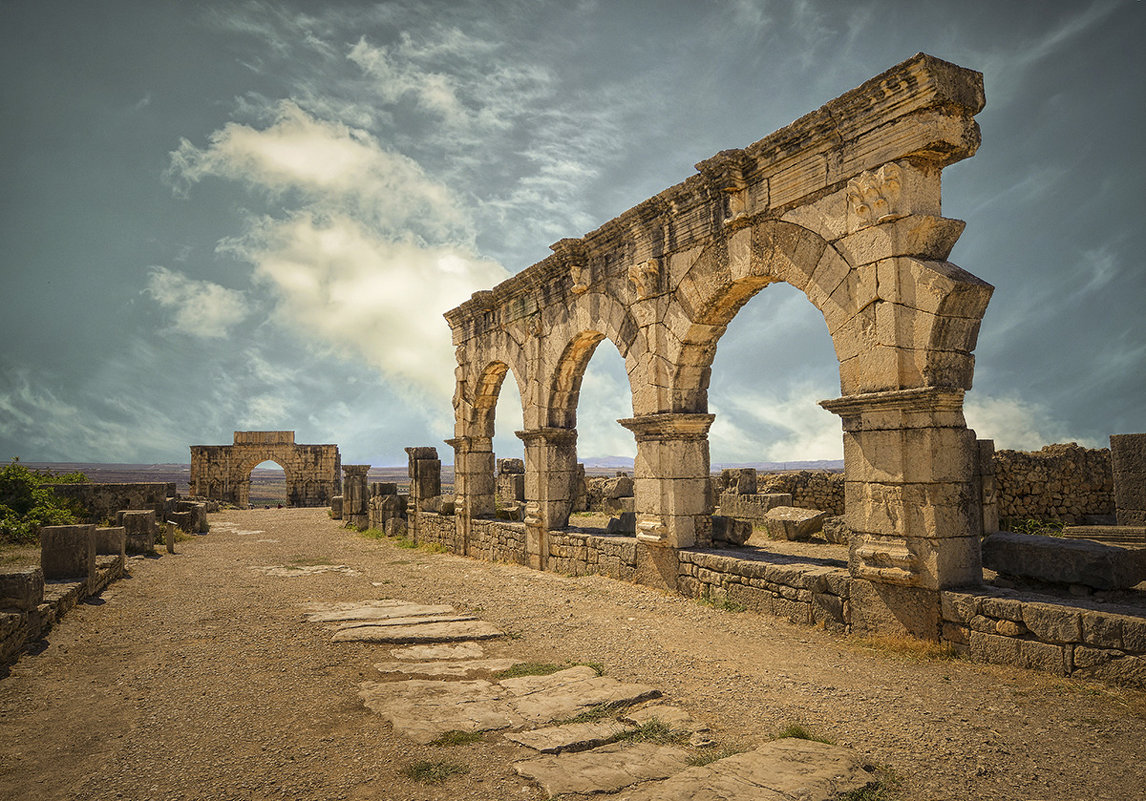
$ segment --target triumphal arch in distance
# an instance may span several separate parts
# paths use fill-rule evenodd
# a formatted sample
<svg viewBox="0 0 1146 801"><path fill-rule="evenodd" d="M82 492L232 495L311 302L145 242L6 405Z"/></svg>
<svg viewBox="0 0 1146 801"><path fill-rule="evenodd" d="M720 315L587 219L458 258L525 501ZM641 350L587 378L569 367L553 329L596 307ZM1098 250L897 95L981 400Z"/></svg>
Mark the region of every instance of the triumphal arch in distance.
<svg viewBox="0 0 1146 801"><path fill-rule="evenodd" d="M693 175L581 237L558 240L551 256L446 313L456 349L455 450L458 543L463 554L472 519L494 513L494 456L491 445L497 396L507 373L518 383L524 415L527 550L535 567L546 564L548 532L566 528L575 491L578 392L595 346L608 337L626 362L632 396L632 417L619 421L635 435L637 450L634 481L638 547L646 581L674 580L678 549L711 546L713 500L710 494L707 391L714 354L726 327L745 302L772 283L785 282L799 289L822 314L838 358L841 397L820 403L843 420L847 525L854 531L850 555L853 613L886 615L908 625L912 616L932 617L940 589L981 582L979 493L975 482L977 441L963 420L963 395L972 383L976 336L993 287L945 260L965 225L940 213L940 183L942 168L975 154L981 136L974 116L985 106L981 74L920 53L758 142L702 160Z"/></svg>
<svg viewBox="0 0 1146 801"><path fill-rule="evenodd" d="M288 502L291 507L329 506L333 497L341 494L341 469L339 448L332 444L312 445L296 444L294 431L235 431L233 445L191 445L190 493L194 496L232 503L242 508L248 506L252 470L264 461L273 461L284 469Z"/></svg>

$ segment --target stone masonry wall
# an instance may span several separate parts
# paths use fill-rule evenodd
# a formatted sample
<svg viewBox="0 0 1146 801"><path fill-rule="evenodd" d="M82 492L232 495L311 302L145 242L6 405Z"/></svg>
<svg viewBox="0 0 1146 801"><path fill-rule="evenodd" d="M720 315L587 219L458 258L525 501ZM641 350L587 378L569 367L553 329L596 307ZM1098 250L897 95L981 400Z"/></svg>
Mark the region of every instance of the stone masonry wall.
<svg viewBox="0 0 1146 801"><path fill-rule="evenodd" d="M622 536L602 536L571 532L552 532L549 538L548 570L577 576L595 574L626 581L634 581L637 573L637 554L635 538Z"/></svg>
<svg viewBox="0 0 1146 801"><path fill-rule="evenodd" d="M1049 445L1036 452L1001 450L995 453L995 476L999 517L1003 519L1022 520L1028 519L1061 521L1068 524L1084 523L1087 516L1114 514L1113 479L1110 450L1106 449L1089 449L1071 443Z"/></svg>
<svg viewBox="0 0 1146 801"><path fill-rule="evenodd" d="M85 522L100 523L106 520L115 521L117 512L121 510L155 510L157 520L165 520L167 513L174 510L174 501L167 501L176 497L176 486L174 482L126 483L86 483L46 485L58 496L77 502L86 512Z"/></svg>
<svg viewBox="0 0 1146 801"><path fill-rule="evenodd" d="M787 493L792 495L792 505L797 507L821 510L833 515L842 515L844 511L844 474L825 471L799 471L763 474L758 477L758 493Z"/></svg>

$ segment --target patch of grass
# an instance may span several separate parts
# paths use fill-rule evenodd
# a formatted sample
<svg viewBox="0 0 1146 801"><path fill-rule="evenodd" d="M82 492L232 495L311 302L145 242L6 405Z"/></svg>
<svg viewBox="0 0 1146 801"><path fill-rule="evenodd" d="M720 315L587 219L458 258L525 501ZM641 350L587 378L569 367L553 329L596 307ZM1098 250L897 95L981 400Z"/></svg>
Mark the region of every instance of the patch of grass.
<svg viewBox="0 0 1146 801"><path fill-rule="evenodd" d="M717 748L717 747L706 748L694 754L688 758L687 764L691 766L703 766L727 757L746 752L749 749L739 746L725 746Z"/></svg>
<svg viewBox="0 0 1146 801"><path fill-rule="evenodd" d="M325 558L317 558L296 556L291 559L288 569L300 569L305 566L325 566L332 565L335 563Z"/></svg>
<svg viewBox="0 0 1146 801"><path fill-rule="evenodd" d="M733 613L739 613L747 611L747 607L737 602L730 599L722 593L719 595L714 595L707 589L703 594L696 599L698 603L716 609Z"/></svg>
<svg viewBox="0 0 1146 801"><path fill-rule="evenodd" d="M667 724L656 718L652 718L637 728L623 733L614 738L615 741L622 741L668 745L679 745L687 742L690 736L689 731L673 729Z"/></svg>
<svg viewBox="0 0 1146 801"><path fill-rule="evenodd" d="M463 764L451 762L444 760L423 760L405 765L402 769L403 775L418 782L428 784L440 784L452 776L464 774L469 771L469 767Z"/></svg>
<svg viewBox="0 0 1146 801"><path fill-rule="evenodd" d="M493 676L495 680L515 678L526 676L545 676L580 665L588 666L594 669L599 677L605 671L599 663L589 663L585 662L575 663L566 662L561 664L551 663L523 662L501 671L495 672Z"/></svg>
<svg viewBox="0 0 1146 801"><path fill-rule="evenodd" d="M450 730L441 735L437 738L428 744L440 747L466 745L482 741L483 739L483 733L479 731Z"/></svg>
<svg viewBox="0 0 1146 801"><path fill-rule="evenodd" d="M1015 533L1057 537L1063 537L1066 524L1062 521L1048 521L1029 518L1025 519L1007 518L1002 521L1001 529Z"/></svg>
<svg viewBox="0 0 1146 801"><path fill-rule="evenodd" d="M386 538L385 532L379 529L371 527L359 532L364 537L370 539L381 540Z"/></svg>
<svg viewBox="0 0 1146 801"><path fill-rule="evenodd" d="M633 702L624 701L620 702L599 704L575 716L554 722L549 725L563 725L581 723L598 722L613 717L622 710L632 706Z"/></svg>
<svg viewBox="0 0 1146 801"><path fill-rule="evenodd" d="M787 739L785 738L799 739L829 744L834 744L832 741L819 735L815 734L803 725L799 723L792 722L786 725L775 735L774 739Z"/></svg>
<svg viewBox="0 0 1146 801"><path fill-rule="evenodd" d="M873 635L869 636L853 636L848 638L849 642L859 647L907 658L916 661L949 661L964 658L951 644L919 639L908 635Z"/></svg>
<svg viewBox="0 0 1146 801"><path fill-rule="evenodd" d="M425 552L438 554L443 553L450 553L449 548L440 543L420 543L417 547Z"/></svg>

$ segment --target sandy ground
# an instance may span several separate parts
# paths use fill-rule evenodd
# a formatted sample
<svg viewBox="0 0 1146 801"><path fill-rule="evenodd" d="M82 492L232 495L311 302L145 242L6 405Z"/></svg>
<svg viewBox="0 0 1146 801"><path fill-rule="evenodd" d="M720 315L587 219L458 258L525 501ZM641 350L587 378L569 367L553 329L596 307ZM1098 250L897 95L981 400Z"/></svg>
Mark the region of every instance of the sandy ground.
<svg viewBox="0 0 1146 801"><path fill-rule="evenodd" d="M389 659L386 647L331 642L329 629L301 621L304 603L394 597L422 603L448 603L480 615L512 634L486 651L527 661L600 662L611 677L648 683L713 727L720 742L750 747L795 721L899 774L903 799L1146 799L1146 696L1105 685L949 660L921 660L767 617L728 612L645 588L597 577L575 578L407 549L359 537L328 519L324 510L281 510L212 514L213 533L179 544L177 555L131 562L130 576L67 615L38 653L25 655L0 682L0 799L382 799L432 801L451 799L538 799L542 792L514 774L509 763L526 752L492 733L476 744L451 747L418 746L392 736L388 725L358 702L356 683L380 678L372 663ZM404 776L401 768L420 760L447 759L470 769L440 785L424 785ZM257 568L292 567L274 576ZM343 564L349 571L310 572Z"/></svg>

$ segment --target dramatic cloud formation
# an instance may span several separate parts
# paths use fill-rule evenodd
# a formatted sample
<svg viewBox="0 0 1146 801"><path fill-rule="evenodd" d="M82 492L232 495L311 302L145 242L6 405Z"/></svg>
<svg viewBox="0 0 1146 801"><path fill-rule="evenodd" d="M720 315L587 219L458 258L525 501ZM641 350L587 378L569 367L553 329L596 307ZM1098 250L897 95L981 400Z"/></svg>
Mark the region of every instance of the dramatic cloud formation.
<svg viewBox="0 0 1146 801"><path fill-rule="evenodd" d="M208 281L191 279L179 272L155 265L150 271L146 291L161 306L172 311L174 330L200 338L222 338L228 336L230 329L246 316L247 310L243 293Z"/></svg>

